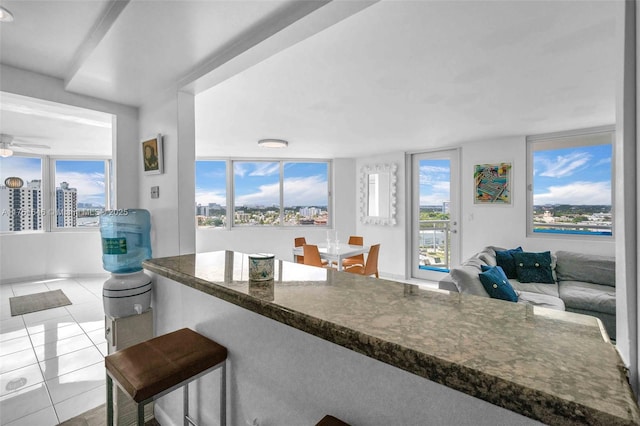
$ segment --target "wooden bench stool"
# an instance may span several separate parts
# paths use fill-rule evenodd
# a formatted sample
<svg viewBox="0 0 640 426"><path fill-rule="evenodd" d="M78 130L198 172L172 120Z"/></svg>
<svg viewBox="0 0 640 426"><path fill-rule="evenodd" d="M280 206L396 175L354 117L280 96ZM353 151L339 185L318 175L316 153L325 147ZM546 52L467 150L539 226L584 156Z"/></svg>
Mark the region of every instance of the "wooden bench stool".
<svg viewBox="0 0 640 426"><path fill-rule="evenodd" d="M144 405L180 387L184 388L184 425L195 424L189 416L188 387L190 382L216 369L221 367L220 406L220 425L226 425L226 368L227 348L187 328L184 328L146 341L116 352L105 357L107 388L107 426L113 426L113 381L137 403L138 425L144 425Z"/></svg>

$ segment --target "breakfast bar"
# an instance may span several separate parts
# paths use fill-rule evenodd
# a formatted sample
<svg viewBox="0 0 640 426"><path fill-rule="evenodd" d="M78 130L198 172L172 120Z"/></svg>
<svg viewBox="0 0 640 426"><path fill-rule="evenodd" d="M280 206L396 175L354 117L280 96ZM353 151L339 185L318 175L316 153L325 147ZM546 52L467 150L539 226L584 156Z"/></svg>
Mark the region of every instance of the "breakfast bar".
<svg viewBox="0 0 640 426"><path fill-rule="evenodd" d="M276 260L273 281L249 282L248 254L229 251L221 251L145 260L143 267L152 274L155 335L189 327L229 348L228 399L229 424L241 425L312 425L328 413L353 425L466 424L636 425L640 423L638 405L626 377L626 368L597 318L445 291ZM200 423L215 424L218 377L201 379L193 403ZM156 414L161 424L177 423L182 401L180 395L167 395L156 404Z"/></svg>

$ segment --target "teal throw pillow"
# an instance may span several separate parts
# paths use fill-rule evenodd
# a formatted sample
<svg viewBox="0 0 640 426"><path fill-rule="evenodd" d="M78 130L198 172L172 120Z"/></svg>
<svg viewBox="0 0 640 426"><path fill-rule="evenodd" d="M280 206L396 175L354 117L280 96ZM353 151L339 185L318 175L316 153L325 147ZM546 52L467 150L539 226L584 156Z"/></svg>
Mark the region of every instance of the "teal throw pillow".
<svg viewBox="0 0 640 426"><path fill-rule="evenodd" d="M555 282L552 272L551 264L551 256L549 251L536 253L527 252L515 253L513 256L515 261L518 280L522 283L545 283L554 284Z"/></svg>
<svg viewBox="0 0 640 426"><path fill-rule="evenodd" d="M508 278L517 278L517 274L515 261L513 257L514 253L524 252L520 246L516 248L502 251L496 251L496 262L498 266L501 266L504 272Z"/></svg>
<svg viewBox="0 0 640 426"><path fill-rule="evenodd" d="M513 302L518 302L518 296L508 280L503 270L500 266L491 267L483 266L482 268L483 272L479 274L480 281L490 297Z"/></svg>

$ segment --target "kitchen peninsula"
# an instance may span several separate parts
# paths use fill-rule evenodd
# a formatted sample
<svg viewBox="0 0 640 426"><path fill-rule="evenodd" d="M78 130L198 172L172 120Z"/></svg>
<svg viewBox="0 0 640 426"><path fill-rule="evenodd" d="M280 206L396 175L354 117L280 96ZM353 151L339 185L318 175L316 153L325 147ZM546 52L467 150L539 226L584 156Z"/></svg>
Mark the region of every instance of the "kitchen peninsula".
<svg viewBox="0 0 640 426"><path fill-rule="evenodd" d="M224 251L146 260L143 265L154 277L153 303L156 335L188 326L228 347L230 360L228 393L230 425L312 425L328 413L354 425L473 424L579 424L632 425L640 423L639 409L626 378L624 365L597 318L444 291L427 290L411 285L276 260L274 280L260 283L248 282L248 254ZM194 398L200 422L215 424L217 391L217 373L201 379ZM183 400L177 391L155 404L160 424L177 423Z"/></svg>

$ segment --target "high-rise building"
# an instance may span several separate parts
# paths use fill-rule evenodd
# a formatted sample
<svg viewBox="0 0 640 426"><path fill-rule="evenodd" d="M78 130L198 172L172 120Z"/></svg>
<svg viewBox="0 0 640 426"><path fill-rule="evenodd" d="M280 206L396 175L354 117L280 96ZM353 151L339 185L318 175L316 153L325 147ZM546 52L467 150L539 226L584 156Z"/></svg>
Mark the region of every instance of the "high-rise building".
<svg viewBox="0 0 640 426"><path fill-rule="evenodd" d="M0 186L0 231L13 231L38 230L43 228L43 210L42 201L41 180L32 180L25 186L18 188L9 188L5 186Z"/></svg>
<svg viewBox="0 0 640 426"><path fill-rule="evenodd" d="M69 184L66 182L62 182L60 188L56 188L56 205L57 227L75 227L77 224L77 188L69 188Z"/></svg>

